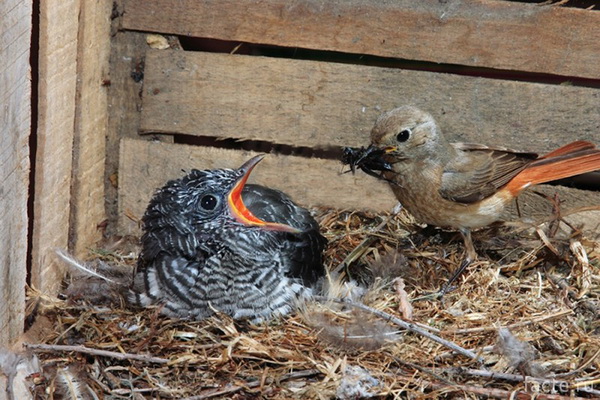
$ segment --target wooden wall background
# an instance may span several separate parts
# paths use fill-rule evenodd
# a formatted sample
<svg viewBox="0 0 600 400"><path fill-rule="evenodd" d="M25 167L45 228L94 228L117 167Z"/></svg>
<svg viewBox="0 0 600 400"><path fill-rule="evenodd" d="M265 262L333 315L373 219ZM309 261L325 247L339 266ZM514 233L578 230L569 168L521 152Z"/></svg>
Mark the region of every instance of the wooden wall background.
<svg viewBox="0 0 600 400"><path fill-rule="evenodd" d="M341 165L328 151L344 146L368 145L370 130L377 116L383 111L408 103L429 110L453 139L486 143L544 152L574 139L600 140L600 42L590 38L600 36L600 13L595 11L503 1L441 2L436 0L380 2L364 0L338 1L303 0L297 1L271 0L252 4L231 0L218 2L185 0L123 1L121 28L130 35L128 40L140 40L132 31L179 35L184 45L163 49L147 49L131 59L144 60L144 78L133 95L142 111L122 120L129 130L120 144L120 161L111 168L119 175L118 201L112 214L118 221L119 232L139 234L138 221L154 189L169 179L180 176L182 169L236 166L253 153L198 146L207 140L254 140L310 157L277 155L267 157L253 175L254 180L284 190L302 204L388 211L395 202L386 185L363 175L340 174ZM559 192L571 201L600 204L599 195L573 196L562 187ZM221 45L220 54L209 47ZM290 49L303 49L298 57ZM597 214L593 226L600 224Z"/></svg>

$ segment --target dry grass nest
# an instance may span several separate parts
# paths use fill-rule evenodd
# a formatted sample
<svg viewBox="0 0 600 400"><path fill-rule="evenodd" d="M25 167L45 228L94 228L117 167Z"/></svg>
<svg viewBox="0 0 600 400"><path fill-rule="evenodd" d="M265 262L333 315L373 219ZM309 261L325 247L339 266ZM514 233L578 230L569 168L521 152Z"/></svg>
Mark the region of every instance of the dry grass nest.
<svg viewBox="0 0 600 400"><path fill-rule="evenodd" d="M201 322L174 320L160 316L157 309L131 309L109 286L80 277L71 277L59 298L48 298L30 289L28 322L38 333L38 344L27 346L39 357L42 371L34 380L35 398L70 398L76 390L84 398L136 399L281 398L325 399L330 398L484 398L600 398L599 277L600 243L585 239L581 234L558 221L536 228L518 230L504 226L480 230L473 235L481 259L469 267L454 289L441 300L425 296L439 289L452 271L460 264L463 254L462 242L456 233L417 226L404 211L391 215L378 215L361 212L314 209L329 244L325 261L336 283L338 295L382 312L382 316L349 304L323 301L301 305L299 312L258 327L220 315ZM137 254L130 241L124 238L92 253L90 259L109 265L115 275L130 273ZM476 354L475 359L463 356L440 343L396 324L397 318ZM566 229L567 235L558 234L557 226Z"/></svg>

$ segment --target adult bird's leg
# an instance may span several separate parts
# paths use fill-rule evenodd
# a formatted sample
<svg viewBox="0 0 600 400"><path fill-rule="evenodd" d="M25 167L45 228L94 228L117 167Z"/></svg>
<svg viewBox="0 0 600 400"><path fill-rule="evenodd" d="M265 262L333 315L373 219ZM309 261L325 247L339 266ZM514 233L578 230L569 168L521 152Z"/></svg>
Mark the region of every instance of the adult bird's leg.
<svg viewBox="0 0 600 400"><path fill-rule="evenodd" d="M466 252L465 257L458 268L454 272L450 278L442 288L440 293L443 295L447 293L453 289L451 285L464 271L471 263L477 259L477 254L473 244L470 230L466 228L460 228L460 232L463 238L464 243Z"/></svg>

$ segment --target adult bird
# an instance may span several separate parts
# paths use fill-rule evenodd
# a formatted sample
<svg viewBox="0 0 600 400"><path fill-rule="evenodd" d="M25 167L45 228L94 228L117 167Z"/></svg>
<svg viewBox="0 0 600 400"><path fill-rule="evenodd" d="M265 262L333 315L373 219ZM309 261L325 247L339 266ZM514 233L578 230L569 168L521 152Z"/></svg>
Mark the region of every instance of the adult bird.
<svg viewBox="0 0 600 400"><path fill-rule="evenodd" d="M194 170L183 178L170 181L153 196L143 218L142 247L130 296L133 303L142 306L158 305L166 316L199 320L218 312L227 314L236 319L246 318L254 322L266 321L277 315L284 315L292 310L296 298L310 295L324 273L322 254L326 241L319 231L319 225L306 209L300 207L281 191L246 183L251 172L264 156L260 154L236 169Z"/></svg>
<svg viewBox="0 0 600 400"><path fill-rule="evenodd" d="M519 152L507 149L476 144L451 143L446 139L433 117L420 109L410 106L404 106L382 114L377 120L371 132L371 142L391 168L382 170L383 177L390 182L390 186L399 201L416 219L428 224L456 229L462 234L466 249L466 258L444 287L444 292L476 256L471 237L471 230L489 225L499 219L505 207L526 188L536 184L544 183L600 169L600 151L594 144L584 141L573 142L541 157L534 153Z"/></svg>

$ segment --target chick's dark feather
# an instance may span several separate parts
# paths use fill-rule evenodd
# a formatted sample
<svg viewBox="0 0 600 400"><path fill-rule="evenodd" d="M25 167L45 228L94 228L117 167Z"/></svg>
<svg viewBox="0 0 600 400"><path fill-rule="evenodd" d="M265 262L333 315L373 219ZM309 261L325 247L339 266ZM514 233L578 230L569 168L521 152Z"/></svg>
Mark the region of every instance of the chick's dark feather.
<svg viewBox="0 0 600 400"><path fill-rule="evenodd" d="M283 223L299 229L303 232L296 234L281 232L283 238L287 248L286 252L290 261L289 276L299 277L307 285L314 285L325 273L322 261L322 253L328 241L320 233L320 228L317 222L307 210L297 205L284 192L262 186L249 184L244 187L242 196L247 207L259 218L269 222Z"/></svg>

